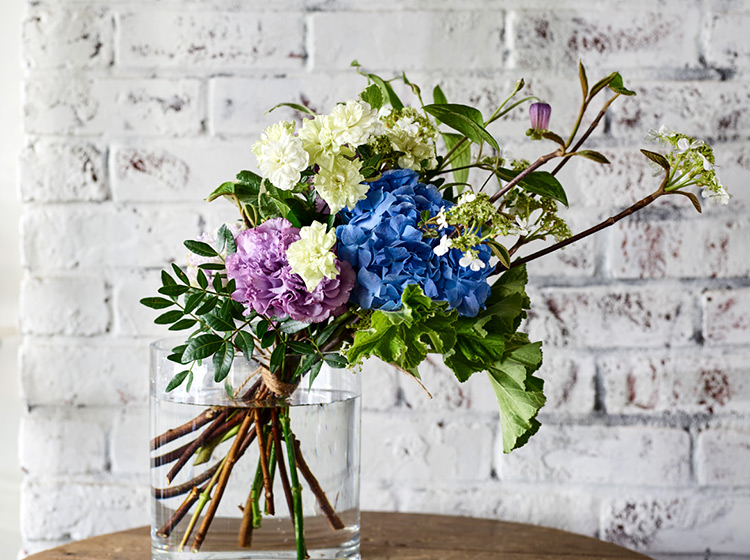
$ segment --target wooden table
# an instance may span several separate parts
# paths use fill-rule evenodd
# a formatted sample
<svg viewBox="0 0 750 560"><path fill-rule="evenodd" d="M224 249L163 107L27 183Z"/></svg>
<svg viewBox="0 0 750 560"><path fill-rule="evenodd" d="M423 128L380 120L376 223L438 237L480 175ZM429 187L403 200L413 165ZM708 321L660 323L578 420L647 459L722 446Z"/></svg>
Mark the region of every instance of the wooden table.
<svg viewBox="0 0 750 560"><path fill-rule="evenodd" d="M431 515L363 512L361 552L364 560L573 560L649 560L646 556L597 540L557 530L528 525L490 520ZM27 560L150 560L150 538L148 529L144 527L84 540L31 556Z"/></svg>

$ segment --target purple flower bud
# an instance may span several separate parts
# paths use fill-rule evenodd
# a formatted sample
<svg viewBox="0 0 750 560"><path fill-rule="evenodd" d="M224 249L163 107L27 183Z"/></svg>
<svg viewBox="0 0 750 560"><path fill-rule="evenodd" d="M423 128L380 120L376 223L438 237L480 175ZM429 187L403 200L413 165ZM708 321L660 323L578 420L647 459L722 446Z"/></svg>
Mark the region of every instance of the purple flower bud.
<svg viewBox="0 0 750 560"><path fill-rule="evenodd" d="M551 113L551 106L546 103L533 103L530 107L529 112L532 130L535 132L540 132L545 131L548 129Z"/></svg>

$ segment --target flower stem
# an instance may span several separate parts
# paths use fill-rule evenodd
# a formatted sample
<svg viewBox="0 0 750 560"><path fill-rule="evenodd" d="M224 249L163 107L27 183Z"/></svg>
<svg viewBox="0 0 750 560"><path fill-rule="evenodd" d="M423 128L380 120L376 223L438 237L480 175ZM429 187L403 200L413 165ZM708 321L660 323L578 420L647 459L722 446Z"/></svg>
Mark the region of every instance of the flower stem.
<svg viewBox="0 0 750 560"><path fill-rule="evenodd" d="M283 432L287 450L287 454L289 462L289 469L294 515L295 536L297 551L297 560L306 560L308 557L306 549L304 531L302 503L302 488L297 475L296 456L294 441L290 426L290 422L288 411L285 411L279 419Z"/></svg>

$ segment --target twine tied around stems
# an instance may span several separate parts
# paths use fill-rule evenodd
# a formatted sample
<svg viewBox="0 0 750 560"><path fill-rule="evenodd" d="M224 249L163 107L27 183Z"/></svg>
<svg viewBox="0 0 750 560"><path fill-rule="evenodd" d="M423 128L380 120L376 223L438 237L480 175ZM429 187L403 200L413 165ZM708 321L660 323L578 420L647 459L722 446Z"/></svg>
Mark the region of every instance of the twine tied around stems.
<svg viewBox="0 0 750 560"><path fill-rule="evenodd" d="M269 390L278 396L283 397L288 397L296 390L299 384L299 380L295 383L290 383L282 382L267 369L261 366L260 371L264 383Z"/></svg>

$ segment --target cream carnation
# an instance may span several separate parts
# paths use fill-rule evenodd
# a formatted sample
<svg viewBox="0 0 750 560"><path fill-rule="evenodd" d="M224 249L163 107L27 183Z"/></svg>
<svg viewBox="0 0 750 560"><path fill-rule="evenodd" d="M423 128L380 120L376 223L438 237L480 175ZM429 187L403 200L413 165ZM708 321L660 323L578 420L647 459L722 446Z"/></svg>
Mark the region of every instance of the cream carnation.
<svg viewBox="0 0 750 560"><path fill-rule="evenodd" d="M336 265L336 255L331 251L336 242L335 228L328 231L325 224L315 221L309 226L301 228L299 233L300 239L291 244L287 250L286 256L292 272L298 274L303 280L308 291L311 292L322 282L324 278L333 279L340 273Z"/></svg>
<svg viewBox="0 0 750 560"><path fill-rule="evenodd" d="M304 150L309 154L310 162L318 165L322 168L326 168L330 169L333 165L334 157L340 153L340 144L336 141L334 132L333 121L330 116L317 116L313 119L309 119L305 120L299 134Z"/></svg>
<svg viewBox="0 0 750 560"><path fill-rule="evenodd" d="M282 121L271 126L262 133L261 140L255 143L251 148L257 159L259 169L264 177L269 179L273 185L283 190L288 190L294 187L301 180L301 171L308 166L309 158L308 154L303 148L302 140L294 136L294 123Z"/></svg>
<svg viewBox="0 0 750 560"><path fill-rule="evenodd" d="M368 143L370 139L383 133L383 127L379 120L377 111L372 109L365 101L350 100L345 103L339 104L333 109L330 116L332 128L335 140L339 145L348 144L351 148Z"/></svg>
<svg viewBox="0 0 750 560"><path fill-rule="evenodd" d="M362 161L351 161L343 157L339 157L334 159L333 166L329 169L321 167L314 180L314 186L319 195L329 206L331 213L335 213L345 207L352 210L358 201L365 199L370 186L363 183L365 179L360 172Z"/></svg>

